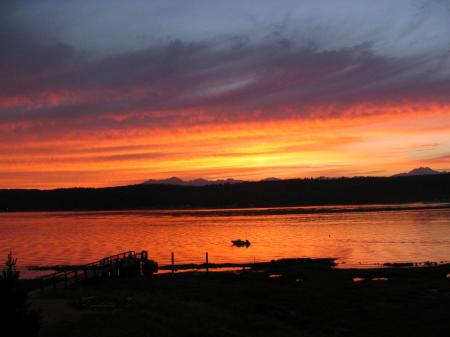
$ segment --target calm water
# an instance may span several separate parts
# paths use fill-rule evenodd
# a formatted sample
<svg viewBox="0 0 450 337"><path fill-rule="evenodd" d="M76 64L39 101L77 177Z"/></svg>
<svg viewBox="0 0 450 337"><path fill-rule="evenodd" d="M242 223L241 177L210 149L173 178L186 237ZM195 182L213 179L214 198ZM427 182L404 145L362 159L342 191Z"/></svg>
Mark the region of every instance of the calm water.
<svg viewBox="0 0 450 337"><path fill-rule="evenodd" d="M0 256L5 257L10 248L17 255L20 268L27 278L34 275L24 267L31 265L77 264L90 262L115 253L130 250L148 250L151 257L161 264L169 263L171 251L175 252L176 263L203 262L205 251L209 252L210 262L247 262L289 257L335 257L349 265L369 264L398 261L450 261L450 208L430 209L416 209L416 203L405 210L382 211L384 206L371 207L363 212L354 212L369 206L269 209L264 210L194 211L153 211L34 213L0 213ZM230 239L249 239L252 244L248 249L231 247Z"/></svg>

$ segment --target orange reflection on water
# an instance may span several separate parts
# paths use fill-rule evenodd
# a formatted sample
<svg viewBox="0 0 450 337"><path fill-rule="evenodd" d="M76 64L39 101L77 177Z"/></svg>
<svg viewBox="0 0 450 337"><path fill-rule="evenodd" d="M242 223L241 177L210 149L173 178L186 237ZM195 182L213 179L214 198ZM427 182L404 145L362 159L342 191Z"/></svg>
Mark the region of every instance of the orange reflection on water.
<svg viewBox="0 0 450 337"><path fill-rule="evenodd" d="M30 265L80 264L90 262L122 251L133 250L148 250L151 257L161 264L170 264L170 253L175 252L175 263L204 263L205 252L209 253L209 263L266 261L271 259L295 257L334 257L346 262L346 266L351 265L406 261L419 262L448 260L450 256L450 209L409 209L411 210L303 214L264 214L234 215L233 210L226 215L210 214L206 211L192 214L166 211L85 212L81 213L30 213L0 214L0 254L5 257L10 248L18 256L20 268ZM250 248L232 247L231 239L251 240Z"/></svg>

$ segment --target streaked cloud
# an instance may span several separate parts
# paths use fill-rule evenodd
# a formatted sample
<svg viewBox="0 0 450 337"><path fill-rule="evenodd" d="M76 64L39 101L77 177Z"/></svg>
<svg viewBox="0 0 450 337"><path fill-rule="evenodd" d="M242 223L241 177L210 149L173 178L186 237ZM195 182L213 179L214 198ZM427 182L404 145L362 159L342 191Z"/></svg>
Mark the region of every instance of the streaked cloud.
<svg viewBox="0 0 450 337"><path fill-rule="evenodd" d="M119 183L118 175L106 180L94 173L102 170L126 172L129 181L174 174L189 178L203 176L208 178L244 175L255 179L276 173L280 176L362 174L367 171L387 174L440 157L450 147L450 4L446 1L343 1L337 6L328 1L230 1L219 3L207 1L115 1L63 2L44 0L2 3L0 22L2 52L0 56L0 163L0 186L53 186L78 184L71 172L79 172L84 178L82 185L105 185ZM35 183L32 172L47 172ZM440 168L445 168L445 161L431 160ZM13 172L21 172L15 180L10 180ZM438 144L432 147L421 147L416 144Z"/></svg>

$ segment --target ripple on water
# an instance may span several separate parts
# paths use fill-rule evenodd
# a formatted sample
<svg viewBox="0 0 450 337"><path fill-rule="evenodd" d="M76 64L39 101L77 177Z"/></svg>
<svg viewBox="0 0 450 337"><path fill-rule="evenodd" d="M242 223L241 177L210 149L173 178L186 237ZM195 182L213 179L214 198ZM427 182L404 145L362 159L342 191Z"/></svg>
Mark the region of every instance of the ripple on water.
<svg viewBox="0 0 450 337"><path fill-rule="evenodd" d="M204 261L204 255L208 250L210 263L265 261L278 258L301 257L336 257L350 265L358 265L358 261L364 261L362 265L402 261L446 261L450 255L450 229L450 209L423 209L406 211L303 214L284 214L266 215L262 214L221 216L215 215L173 215L165 210L163 215L151 211L62 213L0 213L0 254L5 257L10 248L19 259L19 266L26 275L25 265L72 264L86 263L127 250L149 250L150 257L162 264L170 264L170 253L175 252L176 263L199 263ZM248 238L253 244L247 249L238 249L231 247L231 240Z"/></svg>

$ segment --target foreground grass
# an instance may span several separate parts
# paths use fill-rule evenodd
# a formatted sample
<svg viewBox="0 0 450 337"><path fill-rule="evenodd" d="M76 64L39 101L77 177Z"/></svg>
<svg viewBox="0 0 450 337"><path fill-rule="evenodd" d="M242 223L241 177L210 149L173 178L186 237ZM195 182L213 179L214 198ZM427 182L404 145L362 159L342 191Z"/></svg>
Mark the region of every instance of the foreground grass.
<svg viewBox="0 0 450 337"><path fill-rule="evenodd" d="M406 270L337 270L325 268L314 268L298 269L291 266L275 266L259 272L224 272L208 273L195 272L109 280L70 289L47 292L34 300L36 304L43 303L44 316L48 314L53 317L45 322L41 336L94 336L98 337L107 336L280 336L439 336L448 333L450 326L448 316L450 305L450 281L446 276L450 267L445 266ZM382 276L389 280L369 280L353 283L353 277L373 278Z"/></svg>

